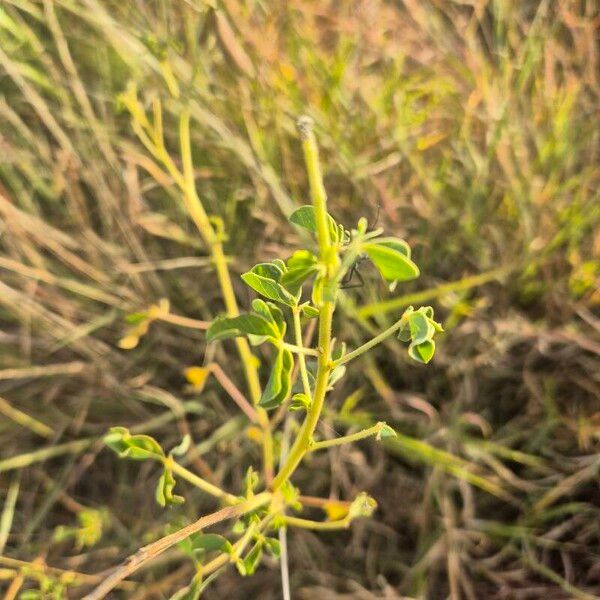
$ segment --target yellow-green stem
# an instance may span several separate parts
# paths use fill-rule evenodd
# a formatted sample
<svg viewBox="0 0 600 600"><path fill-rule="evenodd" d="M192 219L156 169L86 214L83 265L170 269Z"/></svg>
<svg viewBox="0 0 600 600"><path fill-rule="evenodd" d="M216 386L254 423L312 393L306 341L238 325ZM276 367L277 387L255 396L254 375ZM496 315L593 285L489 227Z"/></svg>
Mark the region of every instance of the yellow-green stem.
<svg viewBox="0 0 600 600"><path fill-rule="evenodd" d="M331 356L331 332L333 315L335 308L335 293L329 286L339 266L339 258L336 248L332 246L329 232L326 196L322 180L317 143L312 128L312 121L304 116L298 122L304 153L315 216L321 263L325 266L324 284L323 288L329 291L320 307L319 322L317 374L312 402L300 431L283 465L273 481L272 488L277 489L291 477L312 443L314 433L322 411L327 391L329 376L332 367Z"/></svg>
<svg viewBox="0 0 600 600"><path fill-rule="evenodd" d="M308 398L312 397L306 364L306 360L304 355L301 352L298 357L300 373L304 392ZM297 306L292 308L295 339L296 345L302 348L303 346L303 342L300 315L300 311Z"/></svg>
<svg viewBox="0 0 600 600"><path fill-rule="evenodd" d="M286 524L293 527L306 529L323 531L344 529L348 528L351 522L351 519L347 517L341 520L329 521L315 521L296 517L286 516L285 519Z"/></svg>
<svg viewBox="0 0 600 600"><path fill-rule="evenodd" d="M387 329L353 351L348 353L336 361L335 362L336 366L344 364L363 354L395 333L406 323L406 317L404 316Z"/></svg>
<svg viewBox="0 0 600 600"><path fill-rule="evenodd" d="M180 139L184 177L184 195L188 209L210 251L215 266L228 317L234 317L239 315L239 311L221 240L214 230L198 196L195 185L191 152L190 129L190 115L188 109L183 109L180 118ZM253 404L257 406L261 396L261 390L258 372L258 361L251 351L247 339L239 337L235 341L242 364ZM266 412L261 408L257 407L257 414L260 425L263 431L263 438L262 443L265 480L269 482L272 478L273 470L273 445L270 425Z"/></svg>
<svg viewBox="0 0 600 600"><path fill-rule="evenodd" d="M378 435L385 426L385 422L379 422L371 427L349 435L313 443L310 449L311 452L361 440L371 436Z"/></svg>
<svg viewBox="0 0 600 600"><path fill-rule="evenodd" d="M334 306L334 302L325 302L321 308L319 320L319 349L320 353L317 364L317 374L313 398L305 420L283 466L273 481L273 489L280 487L294 472L312 443L313 436L323 407L328 385L329 374L331 370L331 328Z"/></svg>
<svg viewBox="0 0 600 600"><path fill-rule="evenodd" d="M228 504L232 505L237 504L240 502L239 498L226 492L217 486L203 479L171 459L169 465L173 473L209 494L224 501Z"/></svg>

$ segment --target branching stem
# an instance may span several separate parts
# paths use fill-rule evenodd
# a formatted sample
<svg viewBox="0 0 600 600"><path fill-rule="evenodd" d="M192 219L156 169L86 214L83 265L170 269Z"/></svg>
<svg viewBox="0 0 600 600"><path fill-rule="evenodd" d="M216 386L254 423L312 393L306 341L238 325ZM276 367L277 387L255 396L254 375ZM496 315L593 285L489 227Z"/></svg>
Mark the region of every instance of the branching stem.
<svg viewBox="0 0 600 600"><path fill-rule="evenodd" d="M384 422L379 422L371 427L352 434L318 442L313 442L309 449L311 452L358 441L371 436L377 436L386 425Z"/></svg>
<svg viewBox="0 0 600 600"><path fill-rule="evenodd" d="M404 316L390 327L353 351L346 354L333 363L336 366L342 365L358 357L377 345L398 331L406 322L406 317Z"/></svg>

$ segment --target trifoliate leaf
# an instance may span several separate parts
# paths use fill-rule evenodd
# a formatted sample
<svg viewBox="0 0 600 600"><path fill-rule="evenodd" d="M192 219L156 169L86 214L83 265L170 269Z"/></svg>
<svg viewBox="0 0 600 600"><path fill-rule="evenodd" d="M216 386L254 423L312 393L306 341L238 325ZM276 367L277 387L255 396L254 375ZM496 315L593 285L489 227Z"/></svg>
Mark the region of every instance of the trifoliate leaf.
<svg viewBox="0 0 600 600"><path fill-rule="evenodd" d="M346 365L341 365L334 367L331 371L329 375L328 384L328 388L332 388L340 379L342 379L346 372Z"/></svg>
<svg viewBox="0 0 600 600"><path fill-rule="evenodd" d="M378 245L382 246L387 247L400 253L410 259L411 257L411 249L408 243L402 239L396 238L377 238L375 242Z"/></svg>

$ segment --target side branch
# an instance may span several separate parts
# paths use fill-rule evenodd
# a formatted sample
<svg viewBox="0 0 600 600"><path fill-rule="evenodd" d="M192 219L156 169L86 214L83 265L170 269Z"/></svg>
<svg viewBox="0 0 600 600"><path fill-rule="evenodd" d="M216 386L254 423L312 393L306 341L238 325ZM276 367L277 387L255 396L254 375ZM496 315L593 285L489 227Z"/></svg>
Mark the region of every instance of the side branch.
<svg viewBox="0 0 600 600"><path fill-rule="evenodd" d="M154 559L171 547L197 532L224 520L236 518L248 513L268 503L272 497L270 493L264 492L247 501L235 506L225 508L200 518L195 522L140 549L132 555L106 579L90 593L85 596L82 600L101 600L123 580Z"/></svg>

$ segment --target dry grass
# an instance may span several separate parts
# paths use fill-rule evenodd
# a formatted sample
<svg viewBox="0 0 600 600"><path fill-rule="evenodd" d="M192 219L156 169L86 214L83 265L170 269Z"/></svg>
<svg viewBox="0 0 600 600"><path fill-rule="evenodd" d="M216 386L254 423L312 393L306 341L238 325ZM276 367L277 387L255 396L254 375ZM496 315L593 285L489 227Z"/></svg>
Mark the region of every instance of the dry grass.
<svg viewBox="0 0 600 600"><path fill-rule="evenodd" d="M78 573L96 574L160 535L171 520L190 522L215 506L210 499L188 490L188 501L176 515L159 509L149 493L157 476L151 466L120 463L97 440L116 423L153 434L168 447L189 431L195 443L189 467L217 482L236 483L259 453L246 419L213 382L201 394L187 387L182 372L188 366L217 361L240 387L243 381L227 346L206 349L203 332L177 316L208 322L222 310L215 279L174 183L137 141L117 98L133 80L144 103L165 95L164 68L170 69L192 111L196 183L210 212L223 218L234 275L248 268L255 256L284 257L296 236L283 217L306 197L306 185L293 123L298 113L309 112L318 124L332 212L349 226L362 214L412 243L424 277L391 296L373 273L364 270L365 287L348 290L344 304L347 342L355 345L368 331L387 325L421 291L444 317L445 333L432 366L414 370L393 342L356 366L328 409L323 435L385 418L402 434L383 448L364 443L317 457L298 479L304 493L344 498L368 488L381 504L375 517L342 534L294 533L288 541L295 598L555 599L596 597L600 594L598 492L600 413L599 352L600 90L599 9L594 1L384 1L267 3L190 0L115 2L108 0L6 0L0 6L0 490L0 587L8 598L67 577L88 584ZM190 579L192 566L175 551L142 572L117 598L167 598ZM253 579L223 574L206 594L207 598L280 598L276 565L266 565ZM125 352L116 346L126 329L124 317L162 299L169 298L174 319L155 321L136 349ZM87 548L53 536L57 526L77 527L79 514L95 509L102 537ZM181 104L165 100L165 131L169 145ZM236 290L242 306L249 298L241 284Z"/></svg>

